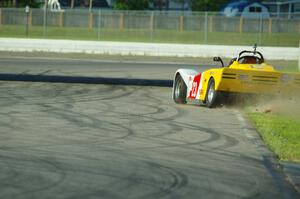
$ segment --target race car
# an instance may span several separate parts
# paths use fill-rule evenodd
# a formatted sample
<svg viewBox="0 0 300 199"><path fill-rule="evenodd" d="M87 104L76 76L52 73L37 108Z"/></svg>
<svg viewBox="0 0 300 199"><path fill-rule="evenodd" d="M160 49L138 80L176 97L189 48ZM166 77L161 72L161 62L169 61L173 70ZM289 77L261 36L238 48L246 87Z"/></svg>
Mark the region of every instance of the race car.
<svg viewBox="0 0 300 199"><path fill-rule="evenodd" d="M200 73L191 69L180 69L176 71L173 84L173 98L175 103L184 104L190 101L197 100L201 102L205 105L210 108L214 107L226 98L232 94L274 94L289 95L295 93L300 93L300 73L285 73L275 70L274 67L266 63L262 53L258 52L255 44L253 52L245 50L240 52L237 57L232 59L226 67L220 57L214 57L214 61L217 61L221 63L222 67L218 67L207 70Z"/></svg>

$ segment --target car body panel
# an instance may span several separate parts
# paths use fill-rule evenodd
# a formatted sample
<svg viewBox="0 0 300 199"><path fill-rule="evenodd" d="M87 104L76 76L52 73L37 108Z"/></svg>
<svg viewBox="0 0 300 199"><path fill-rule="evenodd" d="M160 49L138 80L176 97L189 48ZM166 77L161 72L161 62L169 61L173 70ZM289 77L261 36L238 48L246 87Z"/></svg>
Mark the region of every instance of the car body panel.
<svg viewBox="0 0 300 199"><path fill-rule="evenodd" d="M200 73L190 69L180 69L175 73L181 75L187 87L187 99L194 100L200 100L204 102L206 98L208 85L211 78L213 78L215 82L215 90L218 91L231 93L252 94L275 94L292 95L300 92L300 73L291 73L276 71L274 67L264 62L259 64L256 63L252 64L239 63L238 61L233 61L231 65L227 67L217 68L213 68Z"/></svg>

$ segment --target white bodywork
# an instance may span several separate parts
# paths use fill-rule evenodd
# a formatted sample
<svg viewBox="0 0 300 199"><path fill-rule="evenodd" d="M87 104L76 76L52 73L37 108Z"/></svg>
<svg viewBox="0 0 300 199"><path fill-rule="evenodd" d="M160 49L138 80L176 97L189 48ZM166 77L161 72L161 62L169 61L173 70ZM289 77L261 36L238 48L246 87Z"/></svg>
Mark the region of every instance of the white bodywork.
<svg viewBox="0 0 300 199"><path fill-rule="evenodd" d="M174 81L178 73L179 74L180 74L182 78L188 87L190 81L192 81L194 76L200 73L195 70L191 69L178 69L175 74L174 79Z"/></svg>
<svg viewBox="0 0 300 199"><path fill-rule="evenodd" d="M198 74L200 73L195 70L191 69L178 69L175 74L174 78L173 85L172 97L174 97L175 80L177 75L179 74L181 76L187 87L187 96L190 90L191 90L194 77Z"/></svg>

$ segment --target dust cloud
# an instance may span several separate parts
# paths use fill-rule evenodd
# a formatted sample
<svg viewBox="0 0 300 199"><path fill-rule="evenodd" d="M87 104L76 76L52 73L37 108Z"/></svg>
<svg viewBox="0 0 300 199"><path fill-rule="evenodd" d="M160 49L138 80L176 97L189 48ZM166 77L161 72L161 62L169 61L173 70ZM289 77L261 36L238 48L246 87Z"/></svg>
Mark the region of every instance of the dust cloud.
<svg viewBox="0 0 300 199"><path fill-rule="evenodd" d="M249 107L251 112L257 112L269 114L285 116L292 119L300 120L300 94L295 95L291 96L285 97L281 95L252 95L243 94L241 95L230 95L226 97L223 105L228 108L233 108L243 110Z"/></svg>
<svg viewBox="0 0 300 199"><path fill-rule="evenodd" d="M288 117L292 119L295 119L300 121L300 95L294 95L296 96L288 97L278 96L266 97L262 97L256 100L252 106L253 111L278 115L280 115Z"/></svg>

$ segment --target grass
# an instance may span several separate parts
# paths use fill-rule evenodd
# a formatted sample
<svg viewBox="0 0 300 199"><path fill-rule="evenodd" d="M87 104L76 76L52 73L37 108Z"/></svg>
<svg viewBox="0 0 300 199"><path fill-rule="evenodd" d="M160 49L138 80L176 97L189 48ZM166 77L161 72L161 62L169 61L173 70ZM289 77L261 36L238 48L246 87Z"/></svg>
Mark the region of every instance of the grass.
<svg viewBox="0 0 300 199"><path fill-rule="evenodd" d="M249 111L248 114L250 118L256 126L261 136L265 142L270 148L279 158L281 160L287 161L300 162L300 120L295 118L291 118L286 116L267 113L253 112Z"/></svg>
<svg viewBox="0 0 300 199"><path fill-rule="evenodd" d="M299 47L299 33L248 33L226 32L208 32L206 36L204 32L200 31L182 31L182 32L175 30L154 30L154 31L135 29L126 29L122 30L116 29L102 29L92 28L92 29L80 27L56 27L50 26L46 27L45 34L43 26L29 26L28 37L31 38L39 38L60 39L83 40L115 41L134 42L146 42L169 43L198 44L207 44L230 45L253 45L255 42L262 46L280 46ZM10 37L25 38L26 36L25 26L9 25L0 25L0 37Z"/></svg>

